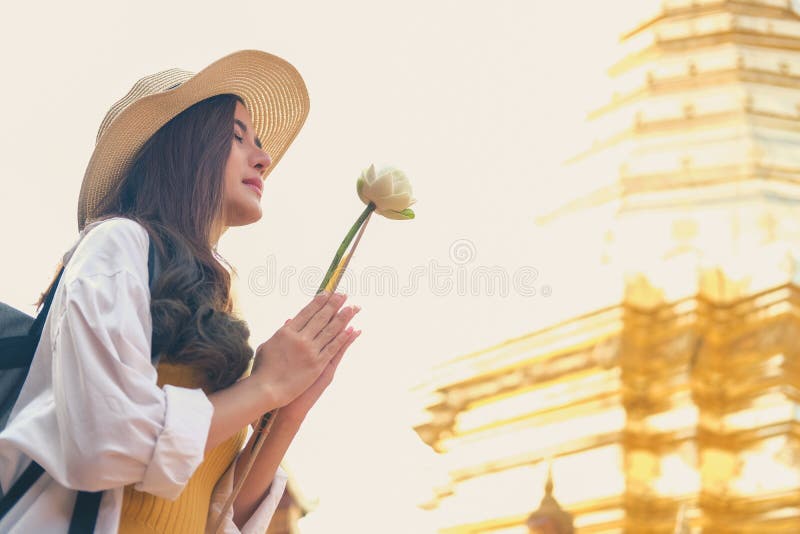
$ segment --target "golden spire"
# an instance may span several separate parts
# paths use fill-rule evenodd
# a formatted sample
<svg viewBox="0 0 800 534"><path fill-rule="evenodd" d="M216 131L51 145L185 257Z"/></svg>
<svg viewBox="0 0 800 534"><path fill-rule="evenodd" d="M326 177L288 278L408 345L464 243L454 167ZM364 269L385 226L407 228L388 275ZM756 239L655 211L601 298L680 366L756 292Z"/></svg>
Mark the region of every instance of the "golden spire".
<svg viewBox="0 0 800 534"><path fill-rule="evenodd" d="M573 518L572 515L562 509L560 505L553 496L553 492L552 463L548 467L548 474L545 486L545 494L540 504L539 508L530 515L527 520L527 524L531 534L574 534Z"/></svg>

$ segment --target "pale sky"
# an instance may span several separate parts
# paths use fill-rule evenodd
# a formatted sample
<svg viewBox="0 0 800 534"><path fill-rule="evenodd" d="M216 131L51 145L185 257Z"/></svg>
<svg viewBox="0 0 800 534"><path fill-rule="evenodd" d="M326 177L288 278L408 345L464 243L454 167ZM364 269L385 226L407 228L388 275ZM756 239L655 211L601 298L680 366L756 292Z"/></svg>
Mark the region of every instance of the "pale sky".
<svg viewBox="0 0 800 534"><path fill-rule="evenodd" d="M333 384L309 416L285 460L305 495L319 504L301 523L303 533L430 533L426 515L416 508L438 476L433 455L410 427L420 417L407 389L422 379L431 365L529 332L568 314L579 302L588 277L579 265L563 261L564 242L535 230L534 216L563 196L569 185L559 181L559 163L587 146L581 125L588 110L603 100L609 88L605 74L616 38L626 22L617 15L648 3L638 0L547 2L540 0L274 2L261 0L223 4L200 2L15 2L0 19L0 54L4 70L0 205L0 236L7 252L0 268L0 299L32 313L32 303L49 281L56 263L77 236L76 205L81 181L100 123L109 107L140 77L172 66L195 71L236 49L257 48L282 56L296 66L308 84L312 108L306 125L267 182L263 198L264 218L253 226L229 231L219 247L240 273L241 308L253 332L253 346L263 341L307 302L345 234L363 208L354 190L361 168L391 164L405 170L415 189L417 219L407 223L373 216L340 289L364 308L352 323L364 331L343 360ZM536 269L535 296L523 296L511 285L506 296L464 286L483 267L511 277ZM380 287L369 271L397 277L398 288ZM411 274L417 273L417 288L408 285Z"/></svg>

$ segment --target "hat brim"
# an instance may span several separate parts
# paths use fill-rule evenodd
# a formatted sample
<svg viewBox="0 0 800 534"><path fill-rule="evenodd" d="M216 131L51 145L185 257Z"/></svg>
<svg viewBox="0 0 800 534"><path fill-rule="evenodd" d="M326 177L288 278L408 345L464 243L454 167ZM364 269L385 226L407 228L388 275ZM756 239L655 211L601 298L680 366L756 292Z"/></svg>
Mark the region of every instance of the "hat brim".
<svg viewBox="0 0 800 534"><path fill-rule="evenodd" d="M242 50L219 59L174 89L140 98L129 105L117 116L98 140L85 172L78 202L78 223L80 231L96 215L95 211L103 199L129 168L140 149L151 136L170 120L195 103L219 94L231 93L241 97L250 113L255 132L273 162L266 170L265 176L273 170L299 132L308 115L310 104L305 84L297 69L281 58L259 50ZM137 98L130 93L125 98Z"/></svg>

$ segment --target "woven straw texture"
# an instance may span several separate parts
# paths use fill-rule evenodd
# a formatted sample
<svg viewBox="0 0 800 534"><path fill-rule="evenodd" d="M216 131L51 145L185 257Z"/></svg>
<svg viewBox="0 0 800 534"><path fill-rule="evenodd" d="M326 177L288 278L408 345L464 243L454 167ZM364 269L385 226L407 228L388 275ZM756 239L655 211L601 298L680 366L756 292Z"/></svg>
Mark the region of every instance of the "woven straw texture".
<svg viewBox="0 0 800 534"><path fill-rule="evenodd" d="M243 50L221 58L196 74L179 69L171 69L147 76L137 81L127 95L113 105L102 122L97 135L96 145L85 172L78 203L78 225L80 230L96 216L95 211L100 202L131 165L139 150L154 133L170 120L195 103L218 94L231 93L240 96L251 114L254 129L273 163L266 170L265 177L272 171L300 130L308 114L310 104L305 83L295 68L283 59L265 52L254 50Z"/></svg>

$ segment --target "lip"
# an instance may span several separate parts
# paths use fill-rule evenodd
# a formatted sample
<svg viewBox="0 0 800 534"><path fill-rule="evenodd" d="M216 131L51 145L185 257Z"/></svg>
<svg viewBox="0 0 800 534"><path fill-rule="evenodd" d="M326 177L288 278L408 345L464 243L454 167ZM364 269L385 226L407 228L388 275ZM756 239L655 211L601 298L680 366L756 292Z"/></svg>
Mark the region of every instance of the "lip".
<svg viewBox="0 0 800 534"><path fill-rule="evenodd" d="M263 182L260 177L247 178L242 182L249 187L257 192L260 197L263 192Z"/></svg>

